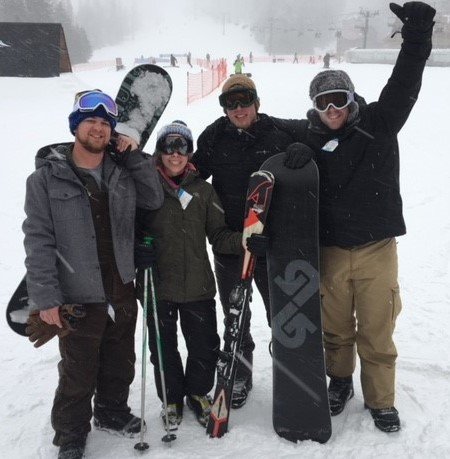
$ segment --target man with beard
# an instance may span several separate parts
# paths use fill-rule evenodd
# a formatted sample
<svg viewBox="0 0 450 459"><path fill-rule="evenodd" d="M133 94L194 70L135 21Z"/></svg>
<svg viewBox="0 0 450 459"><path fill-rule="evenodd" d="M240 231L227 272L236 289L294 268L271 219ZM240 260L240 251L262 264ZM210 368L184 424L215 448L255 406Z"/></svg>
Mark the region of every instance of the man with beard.
<svg viewBox="0 0 450 459"><path fill-rule="evenodd" d="M36 158L36 170L28 177L25 204L26 217L24 224L28 292L31 306L37 311L30 326L42 331L48 325L58 334L61 360L58 366L59 382L52 409L52 425L55 431L53 443L60 448L58 458L82 458L92 415L91 400L94 394L94 426L128 436L140 432L140 419L132 415L127 402L130 385L134 377L134 337L137 309L133 282L135 271L133 252L135 208L157 209L163 202L163 193L152 158L138 150L129 151L130 140L119 136L115 155L109 154L111 135L116 125L117 107L113 99L98 89L78 94L68 123L76 142L52 145L40 149ZM84 310L83 319L69 313Z"/></svg>

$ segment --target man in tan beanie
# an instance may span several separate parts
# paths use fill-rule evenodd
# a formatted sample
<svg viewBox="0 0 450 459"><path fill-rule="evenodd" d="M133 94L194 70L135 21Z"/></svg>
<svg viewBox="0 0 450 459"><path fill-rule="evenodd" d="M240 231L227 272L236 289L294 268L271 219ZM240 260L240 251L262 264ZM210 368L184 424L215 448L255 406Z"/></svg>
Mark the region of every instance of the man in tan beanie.
<svg viewBox="0 0 450 459"><path fill-rule="evenodd" d="M247 188L250 175L258 169L266 159L273 155L286 150L286 147L295 141L295 133L299 122L292 120L283 120L259 113L260 102L254 81L246 75L233 75L224 83L219 100L226 116L222 116L204 130L197 142L198 148L193 157L193 161L204 180L212 176L212 185L219 196L224 208L226 222L232 230L242 231ZM237 408L243 405L252 386L252 359L254 344L250 331L250 310L245 325L242 344L243 362L239 365L233 391L232 407ZM220 297L226 320L229 309L229 294L240 277L240 257L236 255L226 255L214 253L215 269ZM257 261L254 278L257 287L262 297L266 310L268 322L270 323L270 311L266 261L262 255ZM225 347L228 341L225 335Z"/></svg>

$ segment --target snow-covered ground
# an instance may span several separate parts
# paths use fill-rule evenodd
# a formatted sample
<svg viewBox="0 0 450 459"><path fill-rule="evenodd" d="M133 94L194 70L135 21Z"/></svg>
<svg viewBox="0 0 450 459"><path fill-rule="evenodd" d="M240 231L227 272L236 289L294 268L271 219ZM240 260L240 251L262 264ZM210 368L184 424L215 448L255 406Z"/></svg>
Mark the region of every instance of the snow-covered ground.
<svg viewBox="0 0 450 459"><path fill-rule="evenodd" d="M448 108L450 104L450 68L427 68L419 100L399 137L401 149L401 179L408 234L399 239L400 281L402 289L403 310L399 318L395 337L399 352L397 378L397 405L402 421L402 431L389 435L376 430L370 416L365 409L356 370L356 394L343 414L333 419L333 435L326 445L309 442L294 444L281 439L274 432L271 423L271 390L272 370L268 347L270 336L261 299L255 293L252 330L256 344L254 368L254 388L245 407L231 413L230 431L222 440L209 439L187 408L175 443L170 447L160 441L164 431L159 417L160 403L156 396L151 367L149 363L146 408L148 429L146 440L151 444L147 457L168 458L257 458L294 457L317 458L367 458L392 457L409 458L450 457L450 397L449 325L450 321L450 211L450 162L448 143ZM0 307L4 308L24 272L21 224L24 218L23 207L26 176L34 170L34 156L38 148L46 144L71 140L67 119L75 92L82 89L99 87L112 94L116 93L125 71L98 70L46 79L2 78L0 104L3 165L0 169L1 220L0 259ZM59 359L56 340L37 350L25 339L11 332L3 319L0 324L2 351L0 355L0 456L6 458L51 458L57 456L57 449L51 445L52 431L49 415L57 379L56 365ZM319 65L253 64L245 69L252 72L261 98L261 111L280 117L302 118L310 105L307 97L309 81L320 69ZM206 126L222 114L216 92L202 100L186 107L186 68L169 69L174 82L173 97L157 128L175 119L185 119L197 137ZM376 100L391 71L391 66L342 64L338 67L349 72L359 93L369 101ZM86 458L131 458L137 456L133 448L137 440L116 437L94 430L88 437ZM140 408L140 375L141 356L138 355L136 379L131 388L130 404L137 415ZM141 329L140 317L136 338L136 350L140 355ZM229 43L229 55L247 52ZM128 54L130 59L144 52L139 46ZM146 146L149 153L154 149L155 135ZM115 54L124 55L128 45Z"/></svg>

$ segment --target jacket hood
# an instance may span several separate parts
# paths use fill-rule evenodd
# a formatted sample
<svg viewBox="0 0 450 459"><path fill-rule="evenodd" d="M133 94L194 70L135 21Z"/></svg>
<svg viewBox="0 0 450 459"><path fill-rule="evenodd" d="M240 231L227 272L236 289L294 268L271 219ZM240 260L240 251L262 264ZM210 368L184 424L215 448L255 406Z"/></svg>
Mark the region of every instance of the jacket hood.
<svg viewBox="0 0 450 459"><path fill-rule="evenodd" d="M309 127L312 131L323 134L330 134L339 135L346 132L352 128L359 123L361 116L361 108L366 106L365 99L354 92L355 101L349 105L349 116L346 123L344 127L338 130L332 130L327 127L321 120L318 112L313 108L308 110L307 114L307 118L310 123Z"/></svg>
<svg viewBox="0 0 450 459"><path fill-rule="evenodd" d="M73 148L73 143L71 142L65 143L53 144L40 148L37 153L35 159L35 164L36 170L48 164L53 164L57 165L57 163L62 161L66 164L69 156Z"/></svg>

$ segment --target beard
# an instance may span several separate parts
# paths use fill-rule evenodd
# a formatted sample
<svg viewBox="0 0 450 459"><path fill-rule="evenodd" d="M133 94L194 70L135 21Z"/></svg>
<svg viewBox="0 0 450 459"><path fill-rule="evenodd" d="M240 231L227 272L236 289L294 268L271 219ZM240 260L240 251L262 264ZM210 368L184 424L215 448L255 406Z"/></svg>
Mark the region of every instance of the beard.
<svg viewBox="0 0 450 459"><path fill-rule="evenodd" d="M104 153L109 141L109 139L104 138L96 140L88 136L84 137L77 137L78 142L80 143L82 147L90 153L95 154L100 154Z"/></svg>

